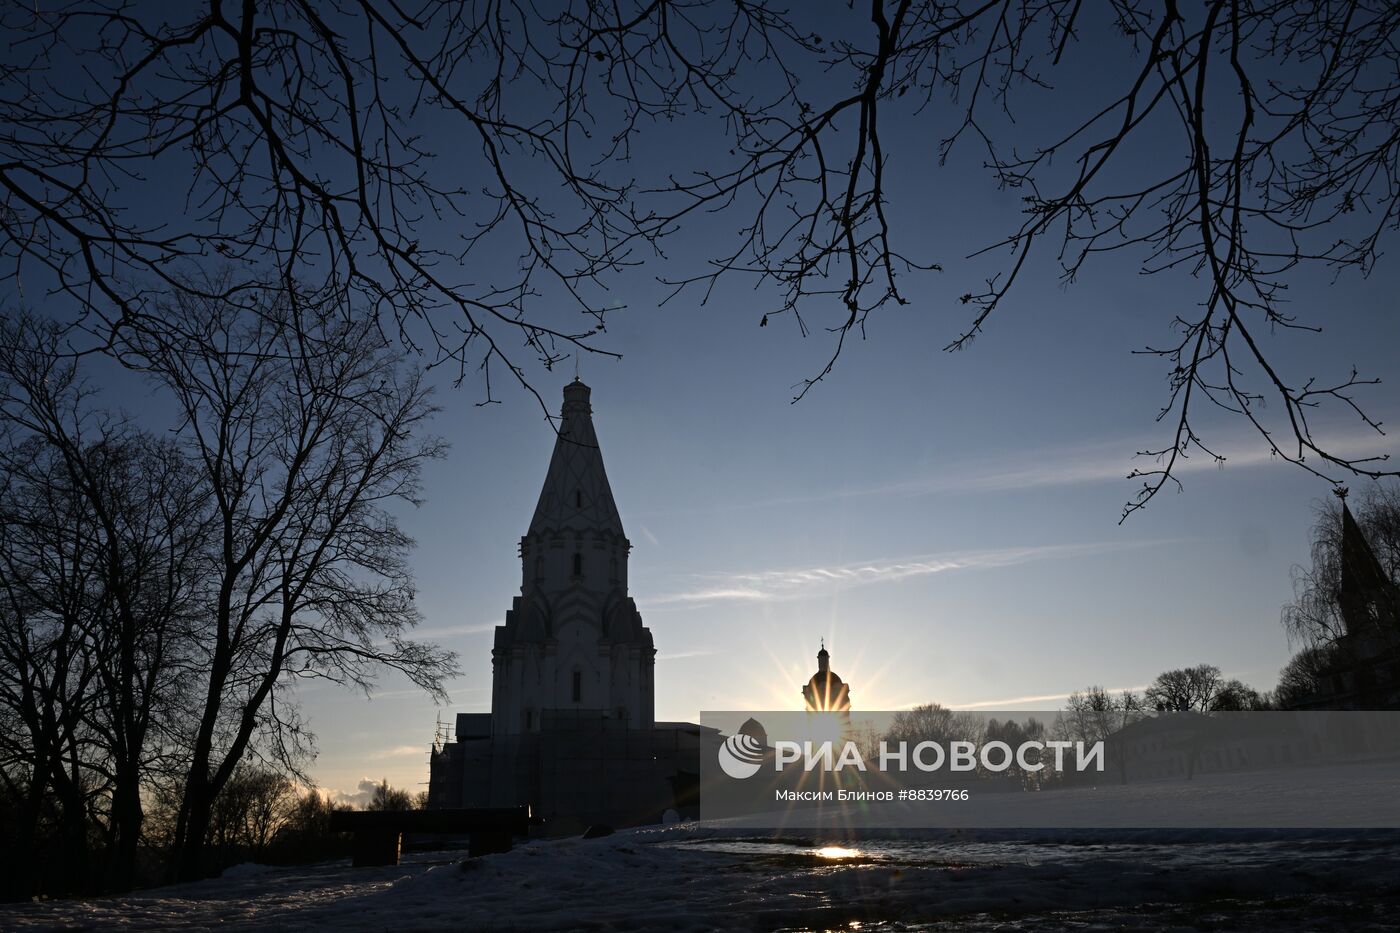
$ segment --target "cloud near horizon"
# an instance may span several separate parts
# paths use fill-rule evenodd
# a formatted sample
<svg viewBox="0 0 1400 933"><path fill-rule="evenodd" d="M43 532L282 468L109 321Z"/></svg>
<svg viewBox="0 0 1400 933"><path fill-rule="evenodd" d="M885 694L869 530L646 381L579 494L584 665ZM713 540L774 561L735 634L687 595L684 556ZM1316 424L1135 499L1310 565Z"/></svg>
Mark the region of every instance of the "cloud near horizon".
<svg viewBox="0 0 1400 933"><path fill-rule="evenodd" d="M427 754L427 748L420 745L409 745L405 744L382 750L373 753L368 756L369 760L382 760Z"/></svg>
<svg viewBox="0 0 1400 933"><path fill-rule="evenodd" d="M950 709L961 710L997 709L1009 706L1019 706L1032 703L1067 700L1074 692L1082 692L1083 688L1079 690L1053 694L1048 694L1010 698L952 705ZM1139 694L1146 690L1151 684L1142 684L1133 686L1106 688L1107 693L1118 694L1128 690Z"/></svg>
<svg viewBox="0 0 1400 933"><path fill-rule="evenodd" d="M352 792L347 792L332 788L326 788L321 791L326 799L334 806L362 809L368 805L379 782L364 776L358 783L356 791Z"/></svg>
<svg viewBox="0 0 1400 933"><path fill-rule="evenodd" d="M447 626L430 626L418 627L411 630L411 635L415 637L430 638L439 638L468 635L474 635L492 632L500 623L494 622L466 624Z"/></svg>

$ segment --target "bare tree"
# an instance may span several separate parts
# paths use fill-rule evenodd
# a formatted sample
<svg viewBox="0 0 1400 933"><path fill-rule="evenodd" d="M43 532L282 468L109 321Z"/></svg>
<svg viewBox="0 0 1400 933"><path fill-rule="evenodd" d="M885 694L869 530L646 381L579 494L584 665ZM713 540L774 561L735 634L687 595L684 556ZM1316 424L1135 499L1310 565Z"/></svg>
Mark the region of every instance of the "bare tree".
<svg viewBox="0 0 1400 933"><path fill-rule="evenodd" d="M179 295L155 325L130 328L124 353L175 398L183 421L180 434L213 508L206 616L199 630L198 696L176 838L178 873L187 878L205 870L203 850L215 801L255 742L293 770L308 738L288 691L298 682L315 677L367 689L381 670L397 670L434 696L442 696L442 680L456 670L455 655L405 638L419 617L406 555L412 544L388 510L395 501L417 504L420 464L442 452L442 442L421 433L434 410L418 372L401 366L371 319L338 313L333 301L276 289L262 294L255 309Z"/></svg>
<svg viewBox="0 0 1400 933"><path fill-rule="evenodd" d="M1090 744L1109 741L1112 736L1143 718L1147 713L1147 703L1143 697L1130 690L1124 690L1116 696L1101 686L1093 685L1082 691L1073 691L1066 700L1064 711L1057 719L1055 731L1064 739ZM1119 749L1112 757L1118 768L1120 782L1127 783L1127 753Z"/></svg>
<svg viewBox="0 0 1400 933"><path fill-rule="evenodd" d="M829 332L832 352L796 394L805 395L879 310L919 300L918 273L938 266L911 251L886 206L901 193L888 127L919 120L937 151L913 153L922 166L967 146L1024 205L1024 220L982 251L997 268L961 298L970 316L946 349L963 349L990 325L1038 254L1050 255L1070 282L1102 256L1120 256L1149 275L1178 269L1201 284L1141 351L1161 358L1168 381L1163 442L1151 449L1127 517L1173 480L1184 457L1224 458L1200 428L1199 406L1218 405L1243 419L1272 453L1318 475L1394 475L1380 459L1338 452L1313 433L1318 411L1335 409L1380 432L1355 395L1372 380L1355 372L1321 376L1278 352L1277 335L1316 329L1318 315L1289 312L1282 296L1302 270L1369 272L1400 215L1400 88L1393 53L1400 12L1382 0L1217 0L1186 6L1174 0L876 0L847 6L703 0L566 0L553 4L249 1L187 5L79 0L54 10L12 4L2 16L16 53L0 72L0 248L9 278L33 292L60 289L101 340L160 311L155 293L234 297L268 277L316 282L366 313L387 313L402 338L461 368L500 367L528 387L520 343L545 368L592 344L603 320L604 286L630 266L662 259L666 237L704 215L728 216L739 234L663 279L704 296L722 276L752 277L763 288L758 325L783 317ZM651 168L650 141L686 119L718 142L695 150L702 163ZM239 271L213 293L189 273L216 257ZM544 306L558 296L581 316L557 321ZM1055 113L1038 138L1017 115ZM191 179L179 200L166 191L170 177Z"/></svg>
<svg viewBox="0 0 1400 933"><path fill-rule="evenodd" d="M1238 679L1229 679L1221 685L1211 703L1211 712L1237 712L1266 711L1274 708L1274 696L1268 692L1262 693Z"/></svg>
<svg viewBox="0 0 1400 933"><path fill-rule="evenodd" d="M985 732L985 727L975 715L951 710L936 703L916 705L910 709L896 712L882 738L886 743L906 742L910 747L919 742L929 741L944 744L952 741L965 741L980 742Z"/></svg>
<svg viewBox="0 0 1400 933"><path fill-rule="evenodd" d="M1046 724L1038 719L1030 718L1018 723L1014 718L1009 717L1004 720L991 719L986 723L985 742L999 741L1016 751L1028 742L1043 742L1046 737ZM1019 790L1036 790L1053 777L1042 768L1035 768L1037 764L1045 764L1044 756L1030 761L1031 769L1023 768L1019 754L1012 756L1006 768L1000 771L993 771L979 764L979 771L985 777L995 781L1003 781L1014 784Z"/></svg>
<svg viewBox="0 0 1400 933"><path fill-rule="evenodd" d="M485 369L488 400L492 367L529 386L515 354L521 342L547 368L570 349L588 348L603 319L585 291L599 273L627 262L625 240L638 232L625 185L611 183L571 151L557 121L506 112L503 82L518 65L509 61L496 11L450 3L406 9L390 3L216 2L195 5L96 1L4 9L0 23L14 40L9 62L0 68L0 229L6 276L31 295L59 289L85 317L90 331L112 349L120 329L163 314L160 296L173 291L187 300L235 300L273 277L285 284L314 280L358 310L387 314L409 344L427 343L441 361ZM528 303L552 285L583 314L554 322ZM456 271L482 253L494 274L501 251L520 255L520 266L503 277ZM222 262L235 271L216 286L194 274ZM498 54L494 72L469 65L484 54ZM464 132L470 143L452 140L446 165L433 151ZM171 193L171 178L188 179L183 191Z"/></svg>
<svg viewBox="0 0 1400 933"><path fill-rule="evenodd" d="M1144 698L1129 689L1115 695L1101 686L1095 685L1070 694L1065 703L1065 727L1074 739L1088 743L1101 741L1145 715L1147 708Z"/></svg>
<svg viewBox="0 0 1400 933"><path fill-rule="evenodd" d="M99 818L109 835L108 885L129 888L143 826L142 798L149 760L166 753L175 711L181 709L180 673L199 590L196 571L204 544L205 497L175 443L157 438L96 408L73 360L62 353L59 328L20 314L0 332L0 421L9 439L0 458L14 482L5 501L14 534L2 543L11 618L11 671L36 683L52 678L46 690L16 693L20 704L69 709L78 717L64 732L94 783ZM22 637L38 632L25 604L67 616L60 643L35 643ZM44 758L45 739L31 729L26 740L30 754ZM76 668L84 674L69 683L67 673Z"/></svg>
<svg viewBox="0 0 1400 933"><path fill-rule="evenodd" d="M223 861L246 854L258 857L266 855L278 831L288 825L296 814L299 804L293 781L284 774L271 769L240 765L220 792L214 806L210 830L211 843L225 854Z"/></svg>
<svg viewBox="0 0 1400 933"><path fill-rule="evenodd" d="M1293 709L1302 702L1325 692L1328 678L1337 666L1336 650L1334 646L1328 644L1301 648L1280 671L1278 685L1275 692L1278 706L1282 709Z"/></svg>
<svg viewBox="0 0 1400 933"><path fill-rule="evenodd" d="M418 808L416 798L407 791L402 789L392 787L386 779L382 779L375 787L374 791L365 808L372 811L404 811Z"/></svg>
<svg viewBox="0 0 1400 933"><path fill-rule="evenodd" d="M1160 711L1180 712L1191 711L1205 713L1213 710L1220 692L1227 686L1218 667L1206 663L1187 668L1170 670L1158 675L1145 692L1145 698L1148 705Z"/></svg>
<svg viewBox="0 0 1400 933"><path fill-rule="evenodd" d="M19 896L29 896L42 866L36 858L46 814L54 814L63 863L84 879L91 873L88 833L89 789L97 780L91 769L95 755L89 723L97 698L99 674L94 643L106 606L101 580L101 535L82 495L71 487L62 458L37 443L25 443L3 450L4 497L0 504L0 659L0 694L9 727L0 739L0 772L19 810L15 847L24 856L16 862L18 879L9 879Z"/></svg>

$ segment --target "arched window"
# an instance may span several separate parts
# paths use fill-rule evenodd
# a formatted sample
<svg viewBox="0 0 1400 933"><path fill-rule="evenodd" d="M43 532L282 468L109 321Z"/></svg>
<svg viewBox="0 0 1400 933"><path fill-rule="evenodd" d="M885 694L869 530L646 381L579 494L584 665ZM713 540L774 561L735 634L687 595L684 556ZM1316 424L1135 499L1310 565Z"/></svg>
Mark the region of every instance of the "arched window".
<svg viewBox="0 0 1400 933"><path fill-rule="evenodd" d="M582 577L582 557L581 552L575 552L573 556L573 576L578 577Z"/></svg>
<svg viewBox="0 0 1400 933"><path fill-rule="evenodd" d="M572 675L572 702L577 703L581 702L581 671L575 670Z"/></svg>
<svg viewBox="0 0 1400 933"><path fill-rule="evenodd" d="M575 499L575 507L581 509L582 507L582 498L580 490L576 490Z"/></svg>

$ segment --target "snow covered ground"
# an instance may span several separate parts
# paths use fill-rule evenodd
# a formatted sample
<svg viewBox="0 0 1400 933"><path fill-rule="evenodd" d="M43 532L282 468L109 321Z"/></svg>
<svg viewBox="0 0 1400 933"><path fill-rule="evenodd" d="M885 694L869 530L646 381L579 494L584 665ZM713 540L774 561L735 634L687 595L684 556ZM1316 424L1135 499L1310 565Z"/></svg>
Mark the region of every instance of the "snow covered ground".
<svg viewBox="0 0 1400 933"><path fill-rule="evenodd" d="M775 837L686 825L627 831L597 840L539 840L498 855L463 862L460 853L411 853L398 868L352 869L344 861L298 868L238 866L218 879L105 899L0 906L0 927L7 930L214 929L371 931L588 929L592 930L829 929L895 931L930 928L1009 931L1051 929L1308 930L1394 929L1400 902L1400 835L1390 833L1141 831L953 831L815 838Z"/></svg>

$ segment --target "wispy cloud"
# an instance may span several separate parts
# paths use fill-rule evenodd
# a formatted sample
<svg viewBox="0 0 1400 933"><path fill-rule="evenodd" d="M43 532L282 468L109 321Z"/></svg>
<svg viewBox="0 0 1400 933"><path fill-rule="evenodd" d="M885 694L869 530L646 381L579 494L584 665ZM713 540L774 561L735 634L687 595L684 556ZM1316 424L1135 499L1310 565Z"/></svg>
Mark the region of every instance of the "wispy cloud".
<svg viewBox="0 0 1400 933"><path fill-rule="evenodd" d="M384 760L416 756L426 756L428 751L427 747L422 745L409 745L405 744L373 752L366 757L370 760Z"/></svg>
<svg viewBox="0 0 1400 933"><path fill-rule="evenodd" d="M412 631L412 636L426 638L439 638L481 634L493 631L498 623L490 622L475 624L465 624L454 626L438 626L417 628Z"/></svg>
<svg viewBox="0 0 1400 933"><path fill-rule="evenodd" d="M952 708L964 710L995 709L1045 702L1059 702L1068 699L1072 692L1016 697L970 703L954 704ZM1150 685L1144 684L1124 687L1107 688L1109 693L1120 693L1124 691L1142 692Z"/></svg>
<svg viewBox="0 0 1400 933"><path fill-rule="evenodd" d="M1150 444L1115 441L1083 446L1070 451L1055 451L1033 461L1013 467L957 470L946 476L922 479L867 489L864 494L921 494L926 492L997 491L1067 485L1125 479L1132 470L1147 472L1164 466L1165 459L1150 457L1126 457L1125 451L1142 449ZM1179 475L1232 468L1254 468L1273 464L1286 465L1261 438L1251 436L1231 440L1211 448L1224 458L1223 464L1198 450L1178 459L1172 470ZM1369 431L1333 436L1325 444L1332 453L1345 458L1361 458L1387 454L1396 446L1392 439Z"/></svg>
<svg viewBox="0 0 1400 933"><path fill-rule="evenodd" d="M644 525L640 525L639 528L641 535L654 547L660 547L660 542L649 528Z"/></svg>
<svg viewBox="0 0 1400 933"><path fill-rule="evenodd" d="M806 495L784 496L723 506L708 506L707 511L789 506L852 499L886 497L897 498L939 494L999 492L1125 480L1133 470L1147 472L1161 467L1159 459L1132 455L1139 450L1160 446L1161 438L1149 442L1139 438L1095 442L1019 454L1008 454L989 460L947 464L930 473L884 483L820 491ZM1238 435L1211 445L1225 460L1223 464L1198 451L1177 460L1173 470L1179 477L1211 470L1256 468L1271 465L1290 466L1269 450L1265 441L1257 435ZM1366 429L1318 435L1331 454L1354 459L1400 455L1396 438Z"/></svg>
<svg viewBox="0 0 1400 933"><path fill-rule="evenodd" d="M710 649L700 649L675 652L664 652L658 653L656 660L661 661L677 660L701 657L713 656L716 652Z"/></svg>
<svg viewBox="0 0 1400 933"><path fill-rule="evenodd" d="M893 582L952 571L1005 567L1038 560L1075 557L1132 547L1150 546L1162 542L1138 541L1032 546L928 555L824 566L696 575L693 586L671 593L638 599L648 606L682 605L691 606L719 602L755 602L791 600L851 587Z"/></svg>

